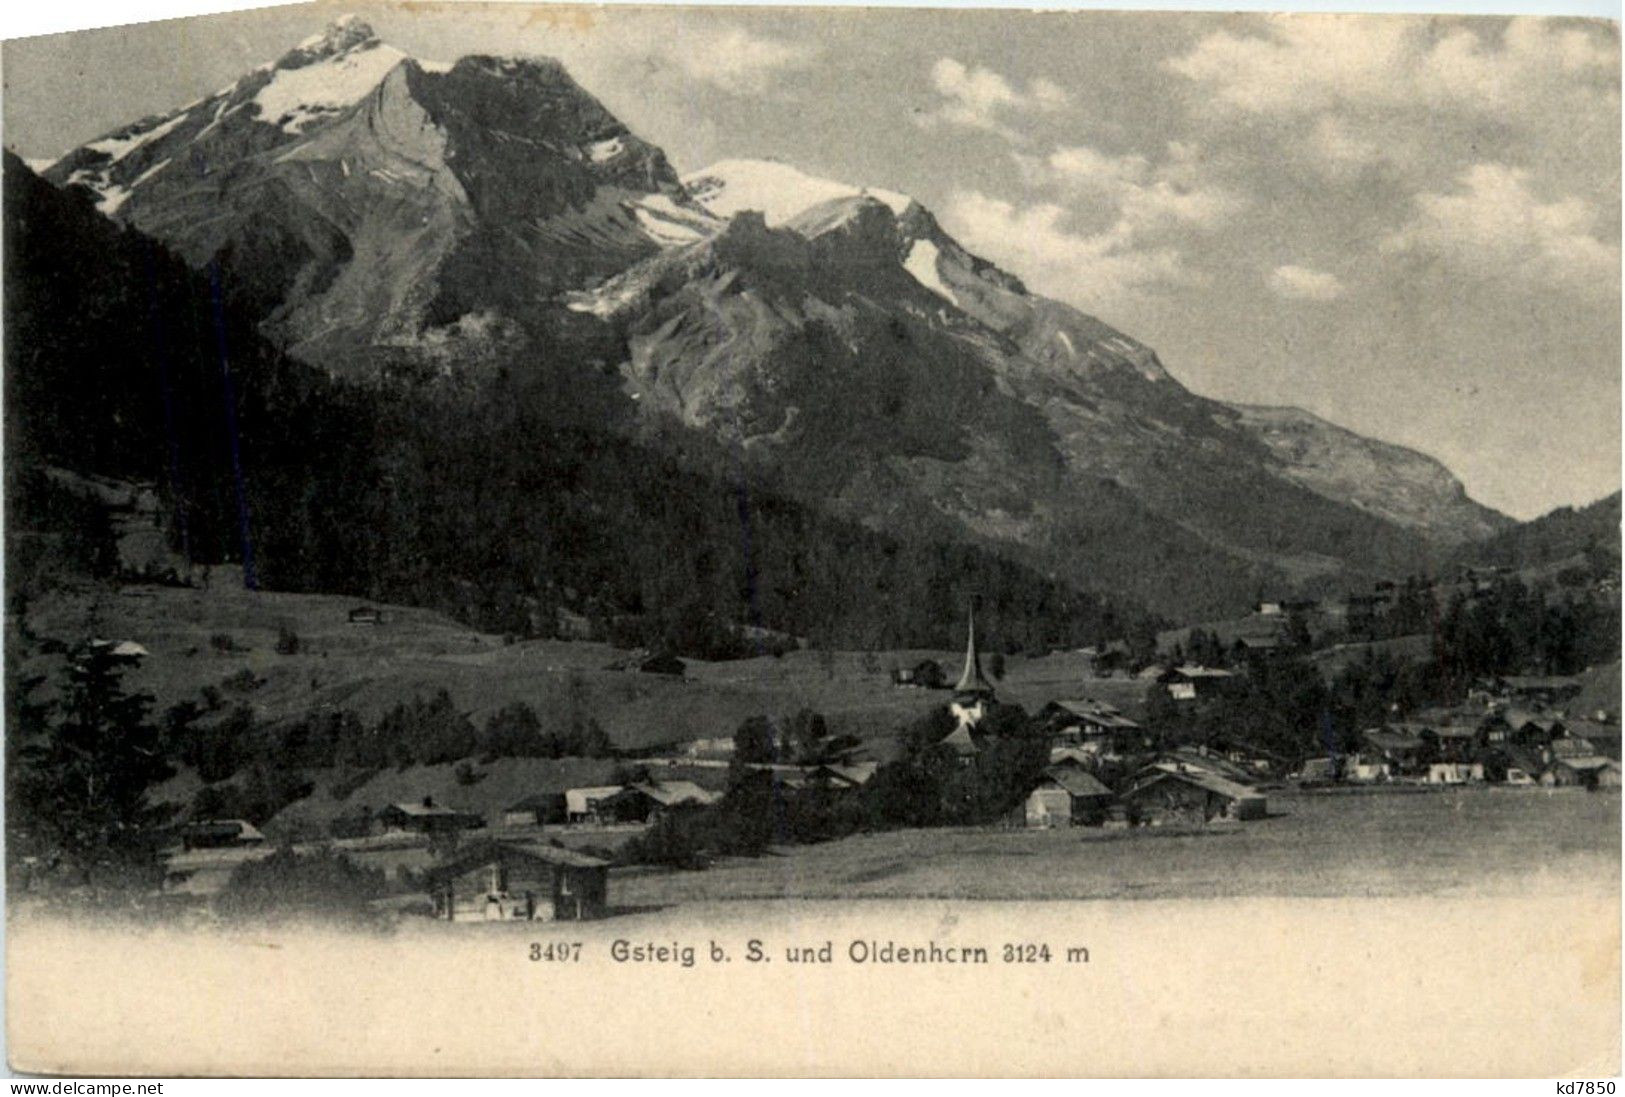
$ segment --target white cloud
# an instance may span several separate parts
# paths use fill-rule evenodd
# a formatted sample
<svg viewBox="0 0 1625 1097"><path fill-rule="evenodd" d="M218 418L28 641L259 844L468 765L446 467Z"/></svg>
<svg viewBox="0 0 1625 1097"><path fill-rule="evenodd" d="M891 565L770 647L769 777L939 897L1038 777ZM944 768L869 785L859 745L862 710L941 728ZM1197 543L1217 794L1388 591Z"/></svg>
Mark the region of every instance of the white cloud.
<svg viewBox="0 0 1625 1097"><path fill-rule="evenodd" d="M1167 158L1156 164L1141 154L1111 155L1086 146L1060 146L1045 157L1015 156L1029 184L1093 205L1096 210L1108 213L1119 235L1142 236L1175 227L1203 230L1216 228L1245 204L1238 194L1205 179L1196 149L1178 142L1170 144Z"/></svg>
<svg viewBox="0 0 1625 1097"><path fill-rule="evenodd" d="M1384 161L1390 155L1379 140L1361 135L1349 121L1336 114L1327 114L1317 120L1308 136L1307 146L1311 154L1311 163L1326 173L1335 176L1350 174Z"/></svg>
<svg viewBox="0 0 1625 1097"><path fill-rule="evenodd" d="M1216 105L1245 113L1317 116L1330 110L1350 108L1457 109L1507 121L1538 101L1617 102L1618 39L1600 23L1584 29L1535 18L1512 19L1502 24L1462 23L1439 32L1439 22L1409 18L1336 15L1294 15L1269 18L1262 35L1219 32L1205 36L1186 54L1164 61L1165 68L1202 86Z"/></svg>
<svg viewBox="0 0 1625 1097"><path fill-rule="evenodd" d="M818 51L813 47L755 34L736 26L708 26L697 24L678 36L668 37L650 44L650 50L662 63L671 65L691 79L709 84L736 95L761 94L771 89L773 77L784 70L803 67L814 61Z"/></svg>
<svg viewBox="0 0 1625 1097"><path fill-rule="evenodd" d="M1158 286L1192 282L1194 278L1173 248L1140 246L1132 235L1116 227L1092 234L1067 228L1068 209L1050 202L1021 206L974 191L953 193L944 209L944 222L964 244L1009 266L1041 292L1094 309L1107 308Z"/></svg>
<svg viewBox="0 0 1625 1097"><path fill-rule="evenodd" d="M936 109L919 117L923 125L947 124L985 130L1013 138L1017 136L1003 120L1010 114L1035 111L1052 112L1064 108L1070 99L1063 88L1046 78L1035 78L1023 91L998 72L981 66L970 66L951 58L941 58L932 68L932 84L943 100Z"/></svg>
<svg viewBox="0 0 1625 1097"><path fill-rule="evenodd" d="M1343 295L1345 288L1336 275L1296 265L1288 264L1277 267L1267 278L1267 283L1272 292L1288 300L1326 301L1335 299Z"/></svg>
<svg viewBox="0 0 1625 1097"><path fill-rule="evenodd" d="M1587 295L1618 299L1621 254L1618 243L1598 238L1599 213L1575 196L1545 202L1531 190L1529 173L1494 162L1471 166L1457 179L1457 189L1450 193L1422 192L1415 197L1412 220L1380 242L1383 251L1435 260L1469 276L1488 280L1514 282L1533 288L1556 287Z"/></svg>

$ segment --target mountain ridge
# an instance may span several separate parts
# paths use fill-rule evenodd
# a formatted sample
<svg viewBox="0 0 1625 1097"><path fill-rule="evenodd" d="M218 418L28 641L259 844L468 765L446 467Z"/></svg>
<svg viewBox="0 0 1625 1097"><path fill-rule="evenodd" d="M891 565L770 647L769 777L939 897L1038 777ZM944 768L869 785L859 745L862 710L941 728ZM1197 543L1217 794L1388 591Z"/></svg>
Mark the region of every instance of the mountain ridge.
<svg viewBox="0 0 1625 1097"><path fill-rule="evenodd" d="M1442 464L1316 419L1221 403L1187 391L1147 345L1072 306L1031 293L1019 277L966 250L911 196L816 178L783 163L731 160L679 177L659 148L632 133L553 60L470 56L449 64L410 59L356 20L333 27L211 97L81 146L48 169L53 183L87 188L104 213L159 237L197 266L210 266L279 347L342 376L386 376L398 368L457 381L492 375L540 355L615 373L636 430L662 431L669 422L738 447L747 464L795 483L802 499L879 530L914 526L995 550L1067 581L1125 589L1167 613L1235 607L1265 588L1329 588L1375 575L1427 570L1438 551L1504 528L1509 520L1472 501Z"/></svg>

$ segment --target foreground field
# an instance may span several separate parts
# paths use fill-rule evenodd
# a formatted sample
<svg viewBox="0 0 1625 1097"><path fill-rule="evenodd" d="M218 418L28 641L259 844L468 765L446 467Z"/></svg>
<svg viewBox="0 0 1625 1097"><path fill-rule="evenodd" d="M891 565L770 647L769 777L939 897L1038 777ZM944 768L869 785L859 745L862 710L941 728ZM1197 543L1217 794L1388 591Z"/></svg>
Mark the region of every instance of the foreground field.
<svg viewBox="0 0 1625 1097"><path fill-rule="evenodd" d="M1543 892L1617 894L1620 882L1620 799L1618 794L1562 790L1471 789L1383 794L1271 794L1269 820L1192 832L1106 831L1087 828L1038 832L994 829L906 831L855 837L823 845L781 850L777 855L723 863L701 872L615 876L611 885L614 905L635 909L707 901L790 898L1086 899L1284 896L1510 895Z"/></svg>

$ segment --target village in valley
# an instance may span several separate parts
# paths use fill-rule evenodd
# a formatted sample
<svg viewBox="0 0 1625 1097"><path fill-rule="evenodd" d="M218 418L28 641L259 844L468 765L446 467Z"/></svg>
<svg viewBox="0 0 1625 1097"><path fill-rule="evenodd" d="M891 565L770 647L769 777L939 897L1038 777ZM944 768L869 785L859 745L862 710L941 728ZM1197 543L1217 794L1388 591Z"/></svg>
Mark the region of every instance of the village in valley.
<svg viewBox="0 0 1625 1097"><path fill-rule="evenodd" d="M1284 149L1287 127L1213 124L1239 47L1264 49L1287 23L1161 24L1009 18L1040 63L1018 80L955 58L988 39L956 30L908 62L935 112L852 78L911 49L932 19L852 10L848 57L807 26L807 64L696 95L672 64L578 65L555 26L481 30L448 12L379 8L384 25L445 59L415 57L354 15L287 36L304 11L230 16L172 44L211 66L154 92L137 120L117 83L83 85L94 112L9 97L5 156L6 866L11 910L115 912L213 927L306 917L368 927L657 920L669 909L738 901L1093 900L1478 895L1554 886L1618 893L1621 762L1617 247L1587 203L1617 209L1618 161L1560 99L1528 170L1486 162L1526 154L1470 88L1449 134L1380 70L1357 139L1330 113ZM1362 63L1403 40L1414 71L1525 72L1542 55L1618 115L1617 42L1608 27L1398 20L1378 51L1336 19L1325 42ZM122 33L7 44L43 72L83 70L82 45L125 58ZM667 43L721 15L684 14L667 28L628 7L634 40ZM1490 241L1478 257L1458 239L1506 224L1561 229L1556 241ZM1105 108L1136 118L1099 149L1076 145ZM1416 178L1368 186L1394 156L1426 150ZM729 10L717 41L749 42Z"/></svg>
<svg viewBox="0 0 1625 1097"><path fill-rule="evenodd" d="M1318 887L1391 886L1404 893L1473 883L1415 877L1415 851L1434 842L1456 856L1550 815L1553 832L1617 817L1620 762L1618 659L1573 673L1478 674L1447 679L1450 698L1428 677L1427 636L1391 635L1400 602L1424 597L1462 613L1524 589L1507 569L1469 569L1446 591L1412 581L1334 602L1261 600L1245 617L1069 651L1006 652L966 606L962 653L837 653L792 649L717 664L581 639L521 642L429 627L418 611L314 598L131 585L87 603L102 626L121 618L132 634L70 647L32 635L37 667L53 665L93 692L146 687L173 699L200 670L222 681L167 707L154 733L179 764L153 783L136 906L205 921L284 913L461 922L591 920L698 899L925 895L944 881L973 898L981 881L1015 895L1210 894L1213 873L1231 873L1236 894L1290 892L1306 877ZM461 670L463 682L385 711L375 731L396 738L369 755L364 721L309 694L327 672L342 695L364 698L364 674L387 644L394 671ZM13 896L54 901L96 885L94 869L77 878L40 832L13 828L28 854L12 860ZM1333 729L1337 691L1369 688L1379 701L1371 719ZM1584 604L1618 616L1617 585L1606 575L1577 589ZM273 773L253 752L256 740L294 764ZM314 700L329 712L275 717L266 708L305 708ZM1342 843L1343 878L1317 860ZM1305 710L1282 696L1313 678ZM907 868L868 874L853 867L901 859ZM220 613L258 625L223 635ZM154 696L134 692L125 702L150 711ZM1605 853L1606 829L1580 844ZM185 642L210 629L211 651Z"/></svg>

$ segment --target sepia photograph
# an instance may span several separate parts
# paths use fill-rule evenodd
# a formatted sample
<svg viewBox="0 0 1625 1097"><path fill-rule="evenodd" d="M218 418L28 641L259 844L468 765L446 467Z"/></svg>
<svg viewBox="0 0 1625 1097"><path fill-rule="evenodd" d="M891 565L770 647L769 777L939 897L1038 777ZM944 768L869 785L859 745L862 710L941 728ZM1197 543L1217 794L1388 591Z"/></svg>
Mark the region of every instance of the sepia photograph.
<svg viewBox="0 0 1625 1097"><path fill-rule="evenodd" d="M13 1072L51 1076L849 1076L1613 1078L1620 1074L1621 688L1621 43L1617 20L1547 16L351 2L292 4L3 41L5 1039Z"/></svg>

